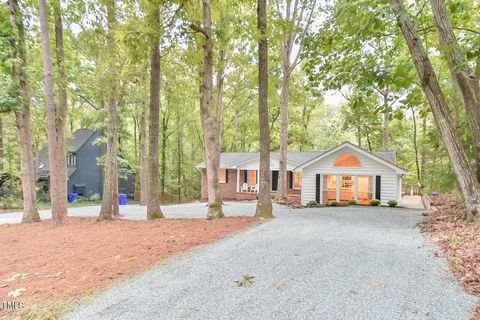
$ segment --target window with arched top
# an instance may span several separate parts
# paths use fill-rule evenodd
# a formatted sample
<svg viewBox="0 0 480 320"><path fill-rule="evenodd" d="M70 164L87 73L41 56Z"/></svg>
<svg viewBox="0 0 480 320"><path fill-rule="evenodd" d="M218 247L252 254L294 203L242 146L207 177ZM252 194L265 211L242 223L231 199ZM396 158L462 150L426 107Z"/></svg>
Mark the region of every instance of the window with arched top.
<svg viewBox="0 0 480 320"><path fill-rule="evenodd" d="M359 159L355 155L351 154L341 154L335 161L334 166L337 167L361 167L361 163Z"/></svg>

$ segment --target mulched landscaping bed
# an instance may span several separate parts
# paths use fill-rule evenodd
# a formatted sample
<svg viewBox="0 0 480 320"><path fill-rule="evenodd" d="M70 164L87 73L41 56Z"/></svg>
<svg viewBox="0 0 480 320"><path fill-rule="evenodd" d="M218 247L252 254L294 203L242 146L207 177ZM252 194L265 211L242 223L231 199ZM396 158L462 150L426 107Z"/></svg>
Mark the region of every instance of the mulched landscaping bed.
<svg viewBox="0 0 480 320"><path fill-rule="evenodd" d="M255 224L257 220L251 217L238 217L209 221L202 219L166 219L154 221L137 221L121 220L97 223L94 218L68 218L64 226L56 228L51 228L51 220L35 224L23 225L0 225L0 302L20 302L22 306L20 313L32 319L42 318L52 314L54 319L59 310L65 309L74 298L107 286L120 278L143 271L165 258L195 246L212 242L230 233ZM7 305L0 305L0 317L15 318L19 313L6 310Z"/></svg>
<svg viewBox="0 0 480 320"><path fill-rule="evenodd" d="M439 245L441 250L441 254L447 258L450 268L459 280L467 292L480 296L480 222L467 223L463 221L463 217L465 210L463 200L459 195L453 194L439 195L433 199L433 204L439 211L430 213L421 224L422 231L429 233L431 240ZM480 320L480 305L478 305L471 319Z"/></svg>

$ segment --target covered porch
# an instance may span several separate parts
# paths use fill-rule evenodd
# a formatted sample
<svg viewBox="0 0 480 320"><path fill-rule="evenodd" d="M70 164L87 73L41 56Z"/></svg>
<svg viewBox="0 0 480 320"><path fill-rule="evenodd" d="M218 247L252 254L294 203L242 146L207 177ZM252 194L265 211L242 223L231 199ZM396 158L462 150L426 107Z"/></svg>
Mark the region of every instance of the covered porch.
<svg viewBox="0 0 480 320"><path fill-rule="evenodd" d="M250 169L237 169L236 200L255 200L259 191L259 171ZM288 196L296 199L294 203L300 203L300 199L302 180L302 172L287 171L287 192ZM278 185L279 174L278 170L270 170L270 192L273 197L277 191Z"/></svg>

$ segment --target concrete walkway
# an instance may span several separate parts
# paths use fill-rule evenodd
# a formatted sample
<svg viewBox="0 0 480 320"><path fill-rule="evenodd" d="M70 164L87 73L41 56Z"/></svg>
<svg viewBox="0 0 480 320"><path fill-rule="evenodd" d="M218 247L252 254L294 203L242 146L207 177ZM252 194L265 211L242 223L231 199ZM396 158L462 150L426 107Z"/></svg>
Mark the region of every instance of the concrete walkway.
<svg viewBox="0 0 480 320"><path fill-rule="evenodd" d="M418 195L406 195L402 197L400 204L403 206L407 208L416 209L425 209L422 199L422 197Z"/></svg>
<svg viewBox="0 0 480 320"><path fill-rule="evenodd" d="M197 248L172 258L142 275L116 285L95 297L65 318L72 319L142 319L278 319L387 319L469 319L477 299L465 293L451 274L444 259L434 257L435 246L425 244L425 239L416 226L422 218L422 211L392 208L353 207L294 209L275 207L276 218L212 244ZM225 209L238 214L247 213L253 206L249 203L238 203ZM238 287L235 282L245 275L255 276L251 287Z"/></svg>

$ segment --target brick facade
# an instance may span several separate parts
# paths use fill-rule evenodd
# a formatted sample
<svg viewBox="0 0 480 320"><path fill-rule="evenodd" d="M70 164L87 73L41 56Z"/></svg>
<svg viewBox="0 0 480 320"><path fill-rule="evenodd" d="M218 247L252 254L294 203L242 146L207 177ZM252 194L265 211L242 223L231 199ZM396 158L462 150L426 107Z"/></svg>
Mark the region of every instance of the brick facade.
<svg viewBox="0 0 480 320"><path fill-rule="evenodd" d="M220 183L220 191L222 199L227 200L237 200L236 194L237 176L237 170L233 169L227 169L227 183ZM207 178L206 173L206 169L202 169L202 200L206 200L208 197Z"/></svg>
<svg viewBox="0 0 480 320"><path fill-rule="evenodd" d="M227 200L257 200L257 194L248 192L237 192L237 169L227 169L227 183L220 183L220 191L222 199ZM288 203L295 205L300 205L300 201L301 189L290 189L289 187L287 191L288 195ZM202 190L201 194L202 198L202 201L207 201L208 197L207 178L206 173L206 169L202 169ZM289 173L287 176L287 186L290 186L290 180L291 176ZM271 192L272 197L275 197L275 192Z"/></svg>

